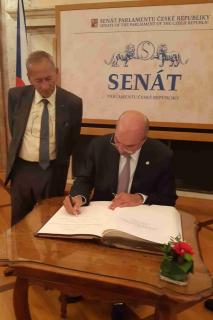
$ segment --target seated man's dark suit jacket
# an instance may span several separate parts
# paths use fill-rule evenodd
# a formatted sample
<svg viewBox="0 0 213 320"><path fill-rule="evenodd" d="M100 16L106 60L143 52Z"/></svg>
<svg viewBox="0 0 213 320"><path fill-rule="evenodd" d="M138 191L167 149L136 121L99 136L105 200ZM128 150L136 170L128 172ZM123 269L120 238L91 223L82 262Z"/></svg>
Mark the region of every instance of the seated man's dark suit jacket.
<svg viewBox="0 0 213 320"><path fill-rule="evenodd" d="M147 195L148 197L145 202L147 204L170 205L175 205L176 193L172 165L172 151L165 145L159 141L148 138L145 142L141 149L136 169L134 175L131 188L130 193L141 193ZM107 135L93 139L88 148L88 150L84 164L74 182L71 192L71 196L82 195L86 197L88 203L91 191L94 187L94 192L92 198L93 201L109 201L114 198L113 193L116 193L118 181L119 161L119 153L110 143L111 135Z"/></svg>
<svg viewBox="0 0 213 320"><path fill-rule="evenodd" d="M79 137L82 115L82 100L77 96L57 86L56 91L56 156L56 160L54 163L54 176L51 184L52 186L51 196L58 195L63 195L69 166L70 155L76 142ZM30 85L30 86L19 87L10 89L8 95L8 110L9 124L11 135L11 141L9 149L7 173L5 184L11 179L15 161L18 156L19 151L25 131L31 107L34 97L35 91L34 87Z"/></svg>

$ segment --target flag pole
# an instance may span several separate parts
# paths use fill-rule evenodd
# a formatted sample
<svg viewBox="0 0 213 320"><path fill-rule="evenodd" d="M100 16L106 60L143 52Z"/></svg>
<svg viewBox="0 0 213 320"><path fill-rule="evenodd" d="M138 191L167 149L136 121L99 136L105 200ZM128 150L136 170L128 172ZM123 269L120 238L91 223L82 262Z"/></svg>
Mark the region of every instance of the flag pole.
<svg viewBox="0 0 213 320"><path fill-rule="evenodd" d="M24 5L24 4L23 0L18 0L17 13L17 27L16 48L16 86L23 86L29 83L27 75L26 65L26 61L28 54L28 45L27 40L26 23Z"/></svg>

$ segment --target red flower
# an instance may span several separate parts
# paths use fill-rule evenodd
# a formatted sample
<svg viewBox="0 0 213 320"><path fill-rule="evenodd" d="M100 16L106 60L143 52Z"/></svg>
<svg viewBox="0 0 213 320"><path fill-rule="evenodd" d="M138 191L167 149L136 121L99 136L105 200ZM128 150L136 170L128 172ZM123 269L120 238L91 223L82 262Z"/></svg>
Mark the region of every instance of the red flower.
<svg viewBox="0 0 213 320"><path fill-rule="evenodd" d="M184 242L177 242L172 245L172 248L178 255L183 256L184 256L186 252L187 253L193 255L193 251L191 246L188 243Z"/></svg>

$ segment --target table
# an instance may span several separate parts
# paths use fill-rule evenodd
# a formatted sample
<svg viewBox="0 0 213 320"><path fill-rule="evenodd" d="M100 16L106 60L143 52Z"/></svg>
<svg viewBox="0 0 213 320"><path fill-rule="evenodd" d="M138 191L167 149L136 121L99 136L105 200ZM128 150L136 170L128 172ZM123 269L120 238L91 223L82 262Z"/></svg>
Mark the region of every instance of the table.
<svg viewBox="0 0 213 320"><path fill-rule="evenodd" d="M200 256L196 234L196 225L194 217L187 213L181 212L184 239L192 244L195 254L194 258L195 266L194 274L190 274L187 286L178 286L159 279L159 269L162 256L134 251L108 247L90 241L77 240L40 238L33 236L36 232L54 213L62 204L62 197L42 201L39 205L18 224L0 235L0 259L12 266L17 277L14 292L14 307L17 320L27 320L31 319L28 303L28 289L31 282L35 282L50 288L57 289L65 294L82 295L87 299L93 299L111 302L123 301L128 304L135 303L155 306L154 320L176 320L179 312L192 306L212 294L212 280Z"/></svg>

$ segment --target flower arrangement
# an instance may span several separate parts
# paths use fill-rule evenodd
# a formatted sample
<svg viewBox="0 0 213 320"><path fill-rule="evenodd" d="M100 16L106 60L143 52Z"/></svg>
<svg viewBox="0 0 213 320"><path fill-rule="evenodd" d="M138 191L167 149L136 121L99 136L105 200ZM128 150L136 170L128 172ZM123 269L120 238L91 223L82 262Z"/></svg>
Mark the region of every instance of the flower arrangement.
<svg viewBox="0 0 213 320"><path fill-rule="evenodd" d="M176 282L174 283L181 282L187 283L186 282L189 272L193 272L193 257L192 259L193 252L192 247L187 243L181 240L181 236L176 237L171 239L168 243L163 246L163 251L164 255L163 260L160 267L161 271L161 278L167 280L164 278L172 279Z"/></svg>

